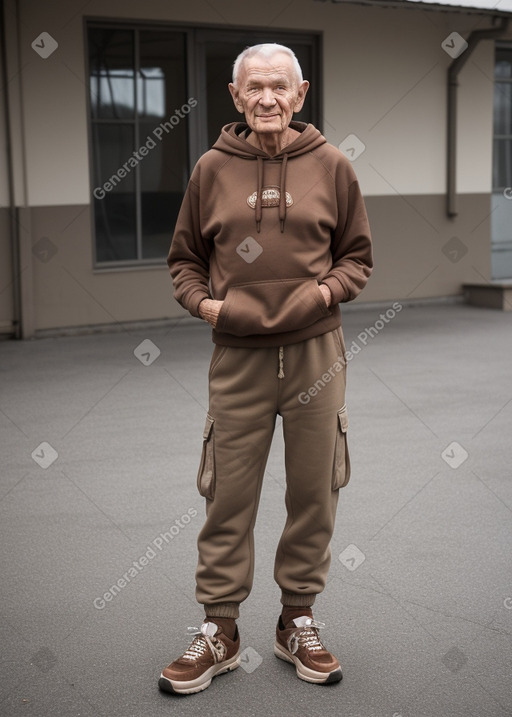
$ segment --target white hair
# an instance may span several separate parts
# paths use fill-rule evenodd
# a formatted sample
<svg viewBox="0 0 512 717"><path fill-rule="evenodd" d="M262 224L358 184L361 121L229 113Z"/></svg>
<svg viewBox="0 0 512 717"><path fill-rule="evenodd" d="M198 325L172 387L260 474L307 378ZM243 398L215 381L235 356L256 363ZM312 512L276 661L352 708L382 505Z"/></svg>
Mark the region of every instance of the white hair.
<svg viewBox="0 0 512 717"><path fill-rule="evenodd" d="M283 45L275 43L265 43L247 47L239 54L234 63L233 68L233 74L232 79L233 85L237 86L239 76L244 60L259 54L268 59L279 53L283 53L287 55L291 58L298 83L302 83L303 79L302 70L295 54L291 49Z"/></svg>

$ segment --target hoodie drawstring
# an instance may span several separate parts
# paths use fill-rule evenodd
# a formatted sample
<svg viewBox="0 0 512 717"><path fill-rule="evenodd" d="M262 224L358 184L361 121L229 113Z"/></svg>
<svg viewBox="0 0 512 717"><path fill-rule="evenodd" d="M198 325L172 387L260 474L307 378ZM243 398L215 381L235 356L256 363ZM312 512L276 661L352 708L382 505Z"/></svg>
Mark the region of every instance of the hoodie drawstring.
<svg viewBox="0 0 512 717"><path fill-rule="evenodd" d="M285 375L284 374L284 347L280 345L279 349L279 353L278 355L279 365L278 378L283 379Z"/></svg>
<svg viewBox="0 0 512 717"><path fill-rule="evenodd" d="M280 189L279 216L281 233L285 232L284 231L284 227L286 216L286 173L288 158L288 156L285 152L281 166Z"/></svg>
<svg viewBox="0 0 512 717"><path fill-rule="evenodd" d="M263 156L257 155L257 188L255 210L255 217L258 234L261 230L262 212L262 200L264 177L264 161ZM279 214L280 228L281 233L284 233L284 229L287 211L286 194L286 175L288 159L288 154L284 153L281 165L280 182Z"/></svg>
<svg viewBox="0 0 512 717"><path fill-rule="evenodd" d="M263 180L263 161L262 157L258 155L257 158L257 193L255 211L255 216L257 228L257 232L260 233L261 222L262 218L262 202Z"/></svg>

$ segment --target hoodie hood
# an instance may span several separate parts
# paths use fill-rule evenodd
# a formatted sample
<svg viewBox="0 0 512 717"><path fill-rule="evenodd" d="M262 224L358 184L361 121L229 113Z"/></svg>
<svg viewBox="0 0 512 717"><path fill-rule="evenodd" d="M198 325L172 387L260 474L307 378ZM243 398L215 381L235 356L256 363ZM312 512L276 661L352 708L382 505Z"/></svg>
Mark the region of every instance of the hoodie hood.
<svg viewBox="0 0 512 717"><path fill-rule="evenodd" d="M288 160L307 153L325 143L326 139L317 128L310 124L292 121L289 126L301 134L292 142L275 155L269 155L263 150L250 144L244 137L249 127L245 122L233 122L223 127L220 136L211 148L247 160L256 162L257 186L255 213L257 232L260 232L262 213L262 195L264 183L264 161L270 160L282 162L280 179L279 216L281 232L284 232L287 208L286 197L286 173Z"/></svg>

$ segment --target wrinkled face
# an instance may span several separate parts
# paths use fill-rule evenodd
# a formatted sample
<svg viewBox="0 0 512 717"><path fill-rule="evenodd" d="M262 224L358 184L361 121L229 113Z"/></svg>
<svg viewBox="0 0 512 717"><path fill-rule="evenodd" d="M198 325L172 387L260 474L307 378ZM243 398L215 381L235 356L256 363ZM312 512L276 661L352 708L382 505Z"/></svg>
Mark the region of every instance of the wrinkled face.
<svg viewBox="0 0 512 717"><path fill-rule="evenodd" d="M238 111L245 114L246 121L253 132L263 134L281 134L287 129L294 113L301 110L309 84L306 80L299 84L294 70L292 59L286 54L278 52L268 59L258 54L245 60L242 65L236 87L230 83L229 88Z"/></svg>

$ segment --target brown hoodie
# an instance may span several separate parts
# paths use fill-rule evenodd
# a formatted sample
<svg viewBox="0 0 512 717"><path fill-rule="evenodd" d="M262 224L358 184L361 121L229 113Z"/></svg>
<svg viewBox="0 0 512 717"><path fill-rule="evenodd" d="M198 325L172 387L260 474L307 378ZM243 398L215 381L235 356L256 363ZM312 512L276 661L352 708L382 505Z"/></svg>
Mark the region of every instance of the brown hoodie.
<svg viewBox="0 0 512 717"><path fill-rule="evenodd" d="M196 318L200 302L207 297L224 301L212 339L218 345L251 347L288 345L334 330L342 323L338 303L353 300L364 287L372 269L372 252L369 226L363 199L351 164L313 125L295 122L289 125L301 134L277 155L271 156L246 141L247 124L236 122L225 126L213 148L203 155L195 166L181 206L168 258L176 300ZM332 305L327 307L318 283L325 283L332 293Z"/></svg>

